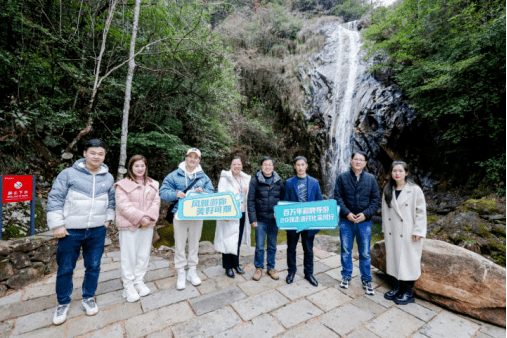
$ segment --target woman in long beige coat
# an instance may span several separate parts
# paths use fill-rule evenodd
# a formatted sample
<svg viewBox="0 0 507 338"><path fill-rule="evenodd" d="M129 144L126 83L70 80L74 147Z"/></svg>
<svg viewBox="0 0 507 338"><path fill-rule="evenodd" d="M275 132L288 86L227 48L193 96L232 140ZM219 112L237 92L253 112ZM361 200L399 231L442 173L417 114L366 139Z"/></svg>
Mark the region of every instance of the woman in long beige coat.
<svg viewBox="0 0 507 338"><path fill-rule="evenodd" d="M227 276L231 278L235 277L233 269L239 274L245 273L239 265L239 255L241 243L245 243L250 247L250 226L245 227L245 224L249 224L248 216L246 211L248 190L251 176L246 174L242 170L242 161L240 156L234 156L231 162L230 171L222 171L218 185L218 192L232 192L239 197L242 215L241 219L227 220L217 220L214 244L215 249L219 252L222 252L222 262Z"/></svg>
<svg viewBox="0 0 507 338"><path fill-rule="evenodd" d="M426 237L427 220L425 199L421 188L408 177L409 173L407 163L400 161L395 161L391 166L389 182L384 190L382 204L382 230L384 234L386 249L386 267L387 273L396 279L396 284L394 289L384 294L385 298L402 305L414 302L413 288L415 282L421 274L421 259L423 244L421 238Z"/></svg>

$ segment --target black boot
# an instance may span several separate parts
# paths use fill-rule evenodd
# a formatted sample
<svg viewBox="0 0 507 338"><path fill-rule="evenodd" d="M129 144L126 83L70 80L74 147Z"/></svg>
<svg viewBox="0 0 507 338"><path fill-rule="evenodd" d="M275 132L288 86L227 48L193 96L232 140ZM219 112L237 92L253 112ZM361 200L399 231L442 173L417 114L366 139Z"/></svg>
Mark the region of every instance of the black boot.
<svg viewBox="0 0 507 338"><path fill-rule="evenodd" d="M405 281L404 284L404 291L394 298L394 302L399 305L404 305L415 302L414 294L413 293L414 281Z"/></svg>
<svg viewBox="0 0 507 338"><path fill-rule="evenodd" d="M400 293L401 289L401 283L400 281L396 279L396 282L394 288L390 291L389 291L384 294L384 298L388 300L394 300L395 297Z"/></svg>

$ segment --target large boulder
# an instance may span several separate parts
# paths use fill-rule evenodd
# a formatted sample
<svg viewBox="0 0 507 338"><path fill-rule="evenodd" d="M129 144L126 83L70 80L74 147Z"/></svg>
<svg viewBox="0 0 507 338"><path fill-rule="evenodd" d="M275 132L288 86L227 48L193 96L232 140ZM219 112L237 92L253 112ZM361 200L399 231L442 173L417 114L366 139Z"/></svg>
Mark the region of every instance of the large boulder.
<svg viewBox="0 0 507 338"><path fill-rule="evenodd" d="M422 258L421 264L422 274L415 284L415 293L422 298L460 313L501 326L506 327L506 270L500 266L473 252L445 242L436 240L424 239ZM371 251L372 265L385 272L386 268L385 255L385 241L379 241L373 245Z"/></svg>

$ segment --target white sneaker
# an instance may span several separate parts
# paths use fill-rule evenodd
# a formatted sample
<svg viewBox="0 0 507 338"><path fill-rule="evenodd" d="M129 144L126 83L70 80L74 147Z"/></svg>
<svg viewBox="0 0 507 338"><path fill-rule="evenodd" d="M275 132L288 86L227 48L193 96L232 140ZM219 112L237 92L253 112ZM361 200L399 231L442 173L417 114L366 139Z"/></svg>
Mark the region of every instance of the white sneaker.
<svg viewBox="0 0 507 338"><path fill-rule="evenodd" d="M82 308L86 311L86 315L91 316L95 315L100 310L95 302L94 298L89 298L87 299L83 299L82 302Z"/></svg>
<svg viewBox="0 0 507 338"><path fill-rule="evenodd" d="M178 271L178 275L176 288L177 290L181 290L185 289L186 283L186 275L185 270L184 268L180 268Z"/></svg>
<svg viewBox="0 0 507 338"><path fill-rule="evenodd" d="M139 283L134 285L136 290L139 295L139 296L143 297L149 295L151 291L150 291L149 287L148 287L142 282Z"/></svg>
<svg viewBox="0 0 507 338"><path fill-rule="evenodd" d="M69 309L69 304L64 304L66 305L59 305L57 308L53 317L53 324L56 325L60 325L64 323L66 321L67 317L67 313Z"/></svg>
<svg viewBox="0 0 507 338"><path fill-rule="evenodd" d="M201 284L201 281L197 274L195 265L191 267L189 267L187 278L187 280L191 282L192 285L197 286Z"/></svg>
<svg viewBox="0 0 507 338"><path fill-rule="evenodd" d="M138 301L140 298L140 296L133 285L131 284L124 288L122 296L124 297L122 298L126 298L127 302L131 302L130 303Z"/></svg>

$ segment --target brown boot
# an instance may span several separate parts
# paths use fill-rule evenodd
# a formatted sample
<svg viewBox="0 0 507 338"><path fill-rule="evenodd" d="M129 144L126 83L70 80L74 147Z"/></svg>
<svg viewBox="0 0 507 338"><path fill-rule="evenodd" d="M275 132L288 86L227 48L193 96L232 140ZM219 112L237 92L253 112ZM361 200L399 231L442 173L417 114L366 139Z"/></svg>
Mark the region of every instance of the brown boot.
<svg viewBox="0 0 507 338"><path fill-rule="evenodd" d="M253 276L253 280L258 281L261 279L262 275L262 269L260 268L256 268L255 272Z"/></svg>
<svg viewBox="0 0 507 338"><path fill-rule="evenodd" d="M274 269L270 270L267 270L267 274L274 280L279 280L279 276L276 270Z"/></svg>

